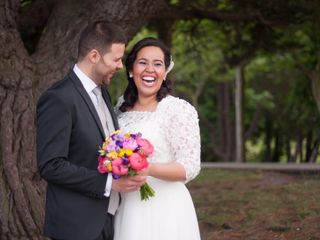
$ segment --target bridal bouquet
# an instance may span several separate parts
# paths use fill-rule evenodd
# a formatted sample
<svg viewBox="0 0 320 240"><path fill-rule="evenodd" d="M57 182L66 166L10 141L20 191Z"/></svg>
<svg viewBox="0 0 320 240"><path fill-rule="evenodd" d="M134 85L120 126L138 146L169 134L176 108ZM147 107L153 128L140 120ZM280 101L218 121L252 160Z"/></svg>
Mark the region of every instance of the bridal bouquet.
<svg viewBox="0 0 320 240"><path fill-rule="evenodd" d="M112 133L105 141L99 151L98 166L98 171L101 173L107 173L111 172L114 179L118 179L122 176L130 175L131 176L135 175L137 171L140 171L148 166L148 162L147 158L153 154L154 149L152 145L148 140L143 138L141 133L127 133L125 134L118 130ZM146 182L140 189L141 200L146 200L154 196L155 192Z"/></svg>

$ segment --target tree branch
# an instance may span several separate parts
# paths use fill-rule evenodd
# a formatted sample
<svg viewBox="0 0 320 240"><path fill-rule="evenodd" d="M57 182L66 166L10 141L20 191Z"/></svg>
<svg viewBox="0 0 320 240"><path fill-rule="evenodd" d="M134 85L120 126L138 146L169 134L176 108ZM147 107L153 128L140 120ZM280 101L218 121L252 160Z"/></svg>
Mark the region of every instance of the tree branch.
<svg viewBox="0 0 320 240"><path fill-rule="evenodd" d="M251 6L232 6L235 8L231 10L221 10L217 7L218 3L212 3L202 6L196 3L183 1L178 5L171 5L167 4L165 8L157 14L154 18L159 19L184 20L201 19L208 19L219 22L244 22L255 21L260 23L265 26L273 27L278 26L284 26L303 21L313 20L313 14L309 13L316 10L312 7L315 3L302 9L295 5L290 8L285 8L285 11L281 8L277 11L273 8L279 3L275 2L269 6L257 6L256 4ZM235 5L238 3L234 3L230 3Z"/></svg>

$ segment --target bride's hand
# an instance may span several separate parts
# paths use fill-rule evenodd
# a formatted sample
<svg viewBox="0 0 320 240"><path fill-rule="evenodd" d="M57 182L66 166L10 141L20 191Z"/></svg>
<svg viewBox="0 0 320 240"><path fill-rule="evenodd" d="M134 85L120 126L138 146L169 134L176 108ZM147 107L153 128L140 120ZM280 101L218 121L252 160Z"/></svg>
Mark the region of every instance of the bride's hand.
<svg viewBox="0 0 320 240"><path fill-rule="evenodd" d="M143 169L138 172L137 171L137 175L146 176L151 176L151 170L153 166L153 163L149 163L148 167Z"/></svg>

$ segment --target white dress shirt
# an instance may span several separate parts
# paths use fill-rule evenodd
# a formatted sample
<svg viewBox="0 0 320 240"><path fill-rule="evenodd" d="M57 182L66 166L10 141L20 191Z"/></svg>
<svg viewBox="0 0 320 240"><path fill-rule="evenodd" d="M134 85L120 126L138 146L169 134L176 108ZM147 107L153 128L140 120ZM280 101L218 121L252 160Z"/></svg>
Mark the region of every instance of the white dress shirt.
<svg viewBox="0 0 320 240"><path fill-rule="evenodd" d="M84 88L90 97L94 105L96 105L97 101L97 99L94 93L93 94L93 89L95 89L98 85L83 72L79 69L79 68L75 63L73 70L77 76L80 80ZM112 174L110 173L109 172L106 184L104 196L109 197L112 189L111 190L112 184Z"/></svg>

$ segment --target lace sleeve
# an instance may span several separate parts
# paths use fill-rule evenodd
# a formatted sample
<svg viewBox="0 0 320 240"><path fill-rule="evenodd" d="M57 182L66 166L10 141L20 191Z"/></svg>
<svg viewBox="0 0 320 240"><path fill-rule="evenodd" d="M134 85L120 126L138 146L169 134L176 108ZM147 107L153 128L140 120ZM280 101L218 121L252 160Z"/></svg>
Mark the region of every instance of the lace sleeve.
<svg viewBox="0 0 320 240"><path fill-rule="evenodd" d="M167 134L169 143L172 149L174 160L178 162L185 168L186 174L186 182L187 182L193 179L199 174L200 170L200 135L198 115L194 107L187 102L183 100L179 99L174 99L175 101L170 103L170 108L166 110L169 117L168 120Z"/></svg>

